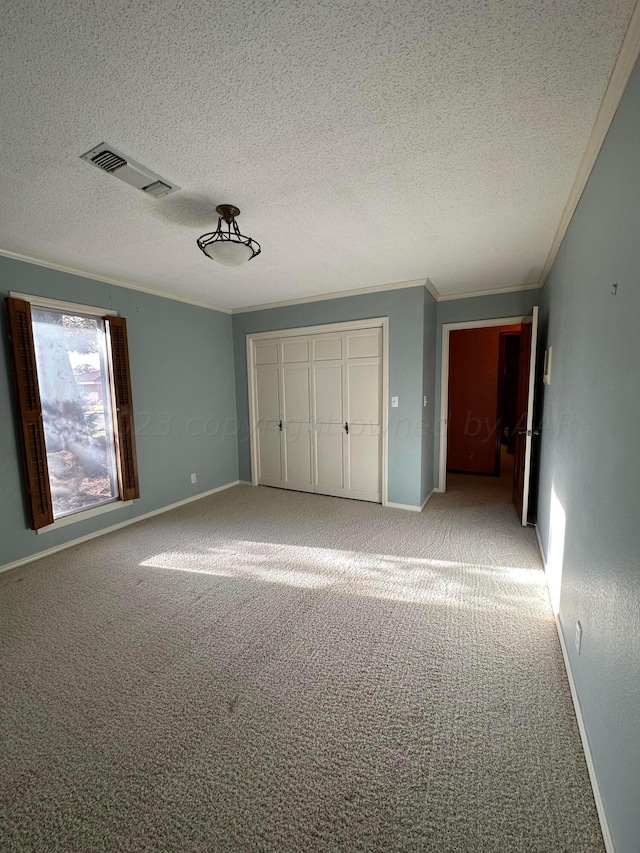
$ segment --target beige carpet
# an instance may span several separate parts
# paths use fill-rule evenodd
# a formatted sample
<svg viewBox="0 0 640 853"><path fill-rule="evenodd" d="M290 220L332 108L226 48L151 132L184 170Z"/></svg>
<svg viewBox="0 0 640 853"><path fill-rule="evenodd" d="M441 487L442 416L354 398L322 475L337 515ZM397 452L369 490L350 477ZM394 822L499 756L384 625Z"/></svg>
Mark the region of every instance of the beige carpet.
<svg viewBox="0 0 640 853"><path fill-rule="evenodd" d="M0 848L4 851L323 851L528 851L602 851L602 843L533 531L520 528L500 482L486 478L453 477L451 493L433 498L422 515L369 504L262 488L238 487L0 576L1 664Z"/></svg>

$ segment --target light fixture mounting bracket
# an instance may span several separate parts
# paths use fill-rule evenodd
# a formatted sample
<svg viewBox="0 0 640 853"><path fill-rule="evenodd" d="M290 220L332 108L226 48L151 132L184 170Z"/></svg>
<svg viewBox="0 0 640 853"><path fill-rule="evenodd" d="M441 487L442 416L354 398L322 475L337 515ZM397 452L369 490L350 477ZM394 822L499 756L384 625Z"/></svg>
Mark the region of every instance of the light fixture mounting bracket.
<svg viewBox="0 0 640 853"><path fill-rule="evenodd" d="M240 209L236 206L229 204L221 204L216 207L216 211L225 222L229 224L241 213Z"/></svg>

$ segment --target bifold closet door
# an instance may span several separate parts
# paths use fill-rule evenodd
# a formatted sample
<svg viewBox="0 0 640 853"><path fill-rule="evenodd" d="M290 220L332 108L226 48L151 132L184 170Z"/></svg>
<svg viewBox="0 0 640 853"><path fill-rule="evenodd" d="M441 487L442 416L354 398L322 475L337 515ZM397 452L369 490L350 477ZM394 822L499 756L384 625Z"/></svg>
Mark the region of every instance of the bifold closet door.
<svg viewBox="0 0 640 853"><path fill-rule="evenodd" d="M281 387L283 485L287 488L303 491L314 491L311 442L311 343L309 338L298 337L280 339Z"/></svg>
<svg viewBox="0 0 640 853"><path fill-rule="evenodd" d="M256 416L257 416L256 433L258 464L258 481L262 484L284 487L282 443L280 355L280 342L276 339L257 342L254 347Z"/></svg>
<svg viewBox="0 0 640 853"><path fill-rule="evenodd" d="M329 333L313 337L313 375L314 383L313 436L315 479L315 492L377 502L381 501L381 418L382 340L381 329L367 329L333 335Z"/></svg>
<svg viewBox="0 0 640 853"><path fill-rule="evenodd" d="M381 497L382 332L380 328L256 341L254 345L254 379L257 431L258 482L264 485L379 502Z"/></svg>
<svg viewBox="0 0 640 853"><path fill-rule="evenodd" d="M382 339L381 328L344 333L345 355L345 401L347 430L345 439L346 449L346 488L349 497L377 502L381 501L381 420L382 388Z"/></svg>
<svg viewBox="0 0 640 853"><path fill-rule="evenodd" d="M274 339L257 342L254 347L258 456L258 480L260 484L304 491L314 491L311 449L311 367L309 338L296 338Z"/></svg>
<svg viewBox="0 0 640 853"><path fill-rule="evenodd" d="M325 334L314 337L312 342L313 354L313 438L315 481L315 492L338 496L347 496L345 469L346 460L344 398L345 371L344 366L344 339L342 334Z"/></svg>

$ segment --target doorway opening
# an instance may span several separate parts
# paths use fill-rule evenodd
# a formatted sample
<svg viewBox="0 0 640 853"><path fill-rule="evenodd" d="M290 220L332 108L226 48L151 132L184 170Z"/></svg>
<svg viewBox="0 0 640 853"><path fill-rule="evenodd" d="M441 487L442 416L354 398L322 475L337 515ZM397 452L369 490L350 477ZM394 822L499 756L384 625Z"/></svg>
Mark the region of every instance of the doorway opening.
<svg viewBox="0 0 640 853"><path fill-rule="evenodd" d="M524 526L528 522L533 406L537 321L537 307L527 316L448 324L443 325L439 491L446 491L448 478L452 487L472 489L480 501L484 495L499 503L513 503Z"/></svg>
<svg viewBox="0 0 640 853"><path fill-rule="evenodd" d="M501 326L455 330L451 332L449 346L449 397L448 416L447 473L500 477L504 456L513 456L515 445L515 429L517 418L517 397L521 324Z"/></svg>

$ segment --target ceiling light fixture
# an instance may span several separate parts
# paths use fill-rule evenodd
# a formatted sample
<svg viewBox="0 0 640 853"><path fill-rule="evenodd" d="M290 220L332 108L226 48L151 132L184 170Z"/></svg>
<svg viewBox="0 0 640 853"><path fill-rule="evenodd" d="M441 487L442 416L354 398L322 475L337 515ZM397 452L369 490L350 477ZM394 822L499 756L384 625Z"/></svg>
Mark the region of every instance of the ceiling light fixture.
<svg viewBox="0 0 640 853"><path fill-rule="evenodd" d="M219 218L217 229L213 232L203 235L197 239L198 246L208 257L226 266L237 266L253 258L261 252L261 246L254 240L241 234L235 219L241 212L236 206L228 204L222 204L216 207Z"/></svg>

